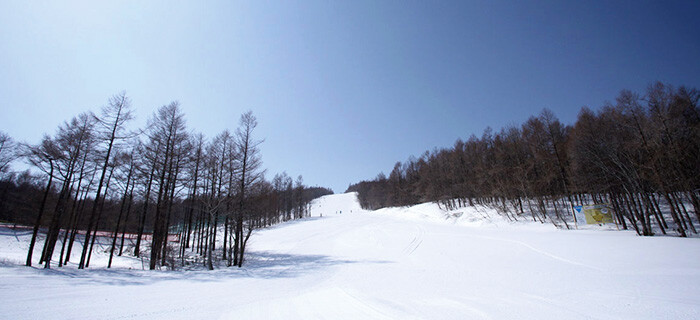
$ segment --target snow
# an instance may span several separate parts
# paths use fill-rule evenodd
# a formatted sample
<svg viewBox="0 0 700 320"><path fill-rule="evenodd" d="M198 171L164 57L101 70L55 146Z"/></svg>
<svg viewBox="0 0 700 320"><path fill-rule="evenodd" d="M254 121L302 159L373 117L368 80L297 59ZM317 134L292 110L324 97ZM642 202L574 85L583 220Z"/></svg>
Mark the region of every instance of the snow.
<svg viewBox="0 0 700 320"><path fill-rule="evenodd" d="M89 270L77 270L72 262L67 267L47 270L22 266L31 233L0 228L0 305L3 319L59 318L148 319L192 318L197 319L508 319L700 319L700 242L696 239L665 237L640 237L631 232L603 230L560 230L551 225L532 222L510 222L486 208L464 208L447 212L432 204L367 212L359 207L354 193L321 197L311 204L312 216L255 232L250 241L250 255L244 268L223 268L213 271L142 271L140 260L128 257L116 257L116 268L105 269L108 253L95 253Z"/></svg>

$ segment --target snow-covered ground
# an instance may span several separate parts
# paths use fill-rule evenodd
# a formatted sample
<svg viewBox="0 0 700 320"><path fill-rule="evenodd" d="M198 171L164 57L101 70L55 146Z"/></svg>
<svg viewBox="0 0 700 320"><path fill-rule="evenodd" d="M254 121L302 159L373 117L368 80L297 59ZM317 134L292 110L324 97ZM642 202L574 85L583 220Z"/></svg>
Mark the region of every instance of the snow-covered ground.
<svg viewBox="0 0 700 320"><path fill-rule="evenodd" d="M312 203L312 217L258 231L250 240L250 257L243 269L225 268L212 271L141 271L141 260L120 256L116 261L117 268L106 270L106 254L95 254L89 270L76 270L75 265L49 270L23 267L29 233L0 229L0 318L12 319L63 318L98 319L206 319L620 319L700 319L700 240L669 237L638 237L632 232L587 230L565 231L551 225L526 222L510 223L486 209L466 208L445 213L433 204L366 212L358 206L355 194L328 195Z"/></svg>

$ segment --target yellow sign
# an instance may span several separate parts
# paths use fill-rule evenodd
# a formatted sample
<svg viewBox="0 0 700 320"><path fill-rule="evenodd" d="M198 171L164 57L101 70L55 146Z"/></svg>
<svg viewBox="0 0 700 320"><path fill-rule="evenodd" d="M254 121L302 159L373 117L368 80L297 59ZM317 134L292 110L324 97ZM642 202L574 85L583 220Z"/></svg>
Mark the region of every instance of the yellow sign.
<svg viewBox="0 0 700 320"><path fill-rule="evenodd" d="M600 205L574 206L575 213L580 223L585 219L585 224L597 224L614 223L612 215L612 209L608 205L602 204Z"/></svg>

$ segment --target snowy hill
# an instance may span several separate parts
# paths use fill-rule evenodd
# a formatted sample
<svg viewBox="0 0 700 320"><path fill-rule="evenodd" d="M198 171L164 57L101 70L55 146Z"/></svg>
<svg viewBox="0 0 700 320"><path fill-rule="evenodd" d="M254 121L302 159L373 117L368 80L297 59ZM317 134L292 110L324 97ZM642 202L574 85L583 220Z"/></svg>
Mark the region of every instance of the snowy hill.
<svg viewBox="0 0 700 320"><path fill-rule="evenodd" d="M125 259L118 269L105 270L99 259L90 270L75 270L74 266L48 271L16 265L27 236L5 228L0 235L0 298L5 319L58 318L245 319L700 319L700 241L696 239L637 237L632 232L566 231L535 223L512 224L483 208L468 208L446 213L433 204L368 211L360 209L355 193L324 196L311 203L312 217L283 224L257 232L250 240L250 256L245 267L204 271L153 272L127 269L141 262Z"/></svg>
<svg viewBox="0 0 700 320"><path fill-rule="evenodd" d="M327 195L316 199L311 202L311 217L320 217L324 215L328 216L330 215L346 213L359 213L364 212L357 200L357 193L351 191L351 193Z"/></svg>

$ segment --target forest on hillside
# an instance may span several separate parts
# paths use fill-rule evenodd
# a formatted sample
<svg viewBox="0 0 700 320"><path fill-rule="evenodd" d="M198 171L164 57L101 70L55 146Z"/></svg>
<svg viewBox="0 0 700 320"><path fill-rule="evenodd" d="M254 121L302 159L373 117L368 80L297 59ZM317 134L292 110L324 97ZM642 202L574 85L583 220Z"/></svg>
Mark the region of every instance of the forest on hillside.
<svg viewBox="0 0 700 320"><path fill-rule="evenodd" d="M110 98L98 115L91 112L82 113L61 124L53 135L46 134L37 144L18 143L7 134L0 132L0 222L33 226L33 234L25 265L30 266L37 261L46 268L57 262L59 267L69 262L75 241L83 242L78 268L88 268L96 238L108 232L111 239L109 267L114 255L147 256L150 270L162 267L174 268L186 264L185 257L193 254L210 270L219 261L225 261L228 266L242 266L247 242L255 229L306 216L311 199L333 192L326 188L304 186L301 175L294 179L285 173L278 174L270 181L266 180L259 148L262 142L253 135L258 121L250 111L242 114L236 131L225 130L210 139L187 128L185 118L178 101L162 106L150 116L146 128L134 131L127 130L128 124L135 117L130 99L123 92ZM34 170L19 172L10 169L11 162L20 160L29 163ZM33 256L34 247L42 246L40 257ZM125 240L126 234L135 235L135 242ZM173 234L179 243L172 243Z"/></svg>
<svg viewBox="0 0 700 320"><path fill-rule="evenodd" d="M510 219L518 219L524 215L536 221L557 221L567 227L572 205L607 203L612 206L617 223L624 229L634 229L639 235L652 235L656 232L675 234L684 237L690 232L696 234L700 217L700 111L698 104L700 93L696 88L676 87L658 82L649 86L643 94L623 89L613 103L607 103L596 111L583 106L574 125L562 124L552 112L546 109L519 126L508 126L497 131L487 128L481 137L471 136L466 141L457 140L453 147L426 151L420 158L410 157L406 162L397 162L388 176L381 173L374 179L353 184L346 191L357 191L362 205L366 210L391 206L404 206L435 200L448 209L477 204L495 206Z"/></svg>

